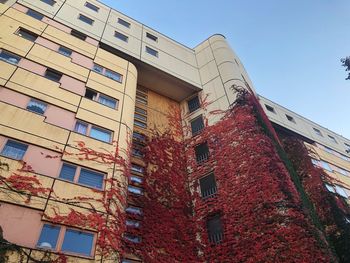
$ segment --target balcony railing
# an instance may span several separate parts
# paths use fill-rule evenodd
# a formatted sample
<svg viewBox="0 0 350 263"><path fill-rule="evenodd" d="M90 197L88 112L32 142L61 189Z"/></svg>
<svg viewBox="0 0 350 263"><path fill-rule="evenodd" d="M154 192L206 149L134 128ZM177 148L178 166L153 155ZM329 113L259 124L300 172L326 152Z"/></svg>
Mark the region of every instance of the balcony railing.
<svg viewBox="0 0 350 263"><path fill-rule="evenodd" d="M201 192L202 196L202 198L206 198L213 197L217 192L217 188L215 185L214 187L207 189Z"/></svg>
<svg viewBox="0 0 350 263"><path fill-rule="evenodd" d="M218 232L218 233L209 234L209 241L214 244L218 244L222 242L223 238L223 234L222 232Z"/></svg>

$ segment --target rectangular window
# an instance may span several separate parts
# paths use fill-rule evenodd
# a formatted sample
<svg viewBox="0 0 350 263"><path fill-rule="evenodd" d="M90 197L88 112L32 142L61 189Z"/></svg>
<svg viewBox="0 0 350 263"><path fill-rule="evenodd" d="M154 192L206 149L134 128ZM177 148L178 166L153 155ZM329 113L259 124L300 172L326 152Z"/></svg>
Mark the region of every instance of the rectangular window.
<svg viewBox="0 0 350 263"><path fill-rule="evenodd" d="M98 73L102 74L103 72L103 67L99 65L95 64L94 63L92 70Z"/></svg>
<svg viewBox="0 0 350 263"><path fill-rule="evenodd" d="M199 97L197 96L193 98L189 100L188 99L188 103L187 101L189 112L191 113L195 111L200 108L200 104Z"/></svg>
<svg viewBox="0 0 350 263"><path fill-rule="evenodd" d="M97 92L88 88L87 87L84 97L89 99L91 100L95 100L97 97L98 92L97 94Z"/></svg>
<svg viewBox="0 0 350 263"><path fill-rule="evenodd" d="M158 37L155 36L147 32L146 33L146 37L156 42L158 41Z"/></svg>
<svg viewBox="0 0 350 263"><path fill-rule="evenodd" d="M346 143L344 143L344 144L347 149L345 151L346 153L350 154L350 145Z"/></svg>
<svg viewBox="0 0 350 263"><path fill-rule="evenodd" d="M122 25L128 28L130 28L130 25L132 25L128 22L120 18L118 18L117 22Z"/></svg>
<svg viewBox="0 0 350 263"><path fill-rule="evenodd" d="M333 186L325 183L326 189L330 192L335 193L335 190Z"/></svg>
<svg viewBox="0 0 350 263"><path fill-rule="evenodd" d="M59 178L73 182L76 172L77 167L76 166L64 163L62 166L60 173Z"/></svg>
<svg viewBox="0 0 350 263"><path fill-rule="evenodd" d="M197 164L199 164L209 159L209 149L207 143L203 143L198 145L195 147L195 153Z"/></svg>
<svg viewBox="0 0 350 263"><path fill-rule="evenodd" d="M128 42L128 36L125 35L119 32L115 31L115 32L114 36L118 39L119 39L125 42Z"/></svg>
<svg viewBox="0 0 350 263"><path fill-rule="evenodd" d="M217 192L217 189L215 177L213 173L210 174L204 177L199 180L201 193L201 196L204 198L212 196Z"/></svg>
<svg viewBox="0 0 350 263"><path fill-rule="evenodd" d="M311 161L313 165L313 166L318 167L320 166L319 161L315 159L312 158Z"/></svg>
<svg viewBox="0 0 350 263"><path fill-rule="evenodd" d="M90 25L93 25L94 21L94 20L84 15L80 14L79 15L78 19Z"/></svg>
<svg viewBox="0 0 350 263"><path fill-rule="evenodd" d="M132 183L139 184L143 183L143 178L138 176L132 175L130 176L130 180Z"/></svg>
<svg viewBox="0 0 350 263"><path fill-rule="evenodd" d="M345 189L341 186L337 185L335 185L335 189L337 193L341 196L345 198L348 198L348 194L347 194Z"/></svg>
<svg viewBox="0 0 350 263"><path fill-rule="evenodd" d="M146 140L146 136L138 132L133 132L133 138L134 140L144 142Z"/></svg>
<svg viewBox="0 0 350 263"><path fill-rule="evenodd" d="M0 3L4 4L9 0L0 0Z"/></svg>
<svg viewBox="0 0 350 263"><path fill-rule="evenodd" d="M118 105L118 100L115 99L105 95L101 95L100 93L98 100L98 102L106 106L111 108L116 109Z"/></svg>
<svg viewBox="0 0 350 263"><path fill-rule="evenodd" d="M273 113L275 113L275 112L274 108L270 106L265 104L265 108L269 111Z"/></svg>
<svg viewBox="0 0 350 263"><path fill-rule="evenodd" d="M296 123L294 118L292 116L285 114L287 115L285 115L288 120L289 121L295 123Z"/></svg>
<svg viewBox="0 0 350 263"><path fill-rule="evenodd" d="M127 213L138 215L142 215L143 213L142 208L129 205L125 210Z"/></svg>
<svg viewBox="0 0 350 263"><path fill-rule="evenodd" d="M31 99L26 108L27 110L43 115L45 112L47 108L47 104L33 99Z"/></svg>
<svg viewBox="0 0 350 263"><path fill-rule="evenodd" d="M138 148L134 148L133 146L132 151L132 155L135 157L143 158L144 156L144 154L142 150Z"/></svg>
<svg viewBox="0 0 350 263"><path fill-rule="evenodd" d="M65 56L70 57L72 54L72 50L69 49L65 47L61 46L60 46L58 50L59 53Z"/></svg>
<svg viewBox="0 0 350 263"><path fill-rule="evenodd" d="M313 128L314 132L319 136L323 136L320 130L316 128Z"/></svg>
<svg viewBox="0 0 350 263"><path fill-rule="evenodd" d="M147 115L147 111L144 109L137 107L135 107L135 112L140 114Z"/></svg>
<svg viewBox="0 0 350 263"><path fill-rule="evenodd" d="M63 74L52 69L47 69L44 76L48 79L56 82L59 82L62 77Z"/></svg>
<svg viewBox="0 0 350 263"><path fill-rule="evenodd" d="M41 2L43 2L51 6L55 6L53 5L57 2L53 0L41 0Z"/></svg>
<svg viewBox="0 0 350 263"><path fill-rule="evenodd" d="M151 55L157 57L158 57L158 51L147 46L146 47L146 52Z"/></svg>
<svg viewBox="0 0 350 263"><path fill-rule="evenodd" d="M337 143L336 139L334 139L336 138L330 135L328 135L329 138L332 142Z"/></svg>
<svg viewBox="0 0 350 263"><path fill-rule="evenodd" d="M131 171L139 173L144 174L144 167L141 166L136 164L132 164L131 167Z"/></svg>
<svg viewBox="0 0 350 263"><path fill-rule="evenodd" d="M127 219L126 222L126 226L128 226L134 228L139 228L141 224L140 221L133 220Z"/></svg>
<svg viewBox="0 0 350 263"><path fill-rule="evenodd" d="M84 123L80 121L77 121L75 125L74 131L81 134L86 135L87 135L87 132L88 124Z"/></svg>
<svg viewBox="0 0 350 263"><path fill-rule="evenodd" d="M207 227L208 237L210 242L215 244L219 244L223 239L223 228L220 215L216 215L207 220Z"/></svg>
<svg viewBox="0 0 350 263"><path fill-rule="evenodd" d="M32 42L33 42L37 39L38 35L27 30L22 28L18 28L20 29L15 33L19 36L23 38Z"/></svg>
<svg viewBox="0 0 350 263"><path fill-rule="evenodd" d="M27 9L29 10L25 13L35 19L42 21L40 20L42 20L44 16L41 14L31 9Z"/></svg>
<svg viewBox="0 0 350 263"><path fill-rule="evenodd" d="M142 121L147 122L147 117L143 115L136 113L134 114L134 118Z"/></svg>
<svg viewBox="0 0 350 263"><path fill-rule="evenodd" d="M124 235L125 239L133 243L140 243L141 241L141 237L127 233L125 234Z"/></svg>
<svg viewBox="0 0 350 263"><path fill-rule="evenodd" d="M112 133L111 132L101 128L94 126L92 126L90 132L90 137L95 138L95 139L109 143L111 142Z"/></svg>
<svg viewBox="0 0 350 263"><path fill-rule="evenodd" d="M201 131L204 127L204 123L202 115L199 116L193 120L190 121L191 127L192 135L195 135L201 132Z"/></svg>
<svg viewBox="0 0 350 263"><path fill-rule="evenodd" d="M61 227L48 224L44 224L43 229L42 227L41 233L39 239L37 243L37 247L45 249L56 250L57 243Z"/></svg>
<svg viewBox="0 0 350 263"><path fill-rule="evenodd" d="M89 2L86 2L85 5L86 7L96 12L100 11L99 10L99 7L98 7L94 5Z"/></svg>
<svg viewBox="0 0 350 263"><path fill-rule="evenodd" d="M0 52L0 60L7 62L14 65L17 65L21 59L20 57L12 53L2 50Z"/></svg>
<svg viewBox="0 0 350 263"><path fill-rule="evenodd" d="M330 172L333 172L333 170L330 165L330 164L322 160L320 160L320 165L321 163L322 168Z"/></svg>
<svg viewBox="0 0 350 263"><path fill-rule="evenodd" d="M140 121L134 120L134 125L138 127L146 129L147 128L147 124Z"/></svg>
<svg viewBox="0 0 350 263"><path fill-rule="evenodd" d="M8 140L1 152L1 155L6 157L18 160L22 160L26 151L27 151L28 145L17 142L16 141Z"/></svg>
<svg viewBox="0 0 350 263"><path fill-rule="evenodd" d="M74 29L71 30L71 35L81 40L85 41L87 37L86 35Z"/></svg>
<svg viewBox="0 0 350 263"><path fill-rule="evenodd" d="M63 242L62 244L61 251L70 252L71 252L87 256L91 256L92 252L94 237L93 233L89 233L71 229L66 229Z"/></svg>
<svg viewBox="0 0 350 263"><path fill-rule="evenodd" d="M78 181L79 184L81 184L95 188L99 189L103 189L104 174L99 173L94 171L85 169L81 169Z"/></svg>
<svg viewBox="0 0 350 263"><path fill-rule="evenodd" d="M130 185L128 187L128 191L131 193L138 195L142 195L143 194L143 190L142 188Z"/></svg>
<svg viewBox="0 0 350 263"><path fill-rule="evenodd" d="M119 82L122 82L122 75L116 72L106 69L105 72L105 74L104 75L109 78Z"/></svg>

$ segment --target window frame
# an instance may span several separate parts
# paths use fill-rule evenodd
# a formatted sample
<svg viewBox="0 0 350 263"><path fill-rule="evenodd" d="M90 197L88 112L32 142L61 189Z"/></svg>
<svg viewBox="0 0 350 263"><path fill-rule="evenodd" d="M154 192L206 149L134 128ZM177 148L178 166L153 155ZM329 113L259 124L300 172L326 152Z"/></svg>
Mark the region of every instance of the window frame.
<svg viewBox="0 0 350 263"><path fill-rule="evenodd" d="M218 189L214 172L211 172L198 179L200 190L201 195L202 199L206 199L214 196L218 193ZM202 184L201 182L206 178L210 177L211 176L212 176L214 180L214 185L204 191L203 190ZM210 190L212 191L209 193L207 193L209 189Z"/></svg>
<svg viewBox="0 0 350 263"><path fill-rule="evenodd" d="M338 144L338 143L335 137L331 135L327 134L328 137L331 142Z"/></svg>
<svg viewBox="0 0 350 263"><path fill-rule="evenodd" d="M123 19L118 17L117 22L118 24L122 25L127 28L130 28L131 27L131 23Z"/></svg>
<svg viewBox="0 0 350 263"><path fill-rule="evenodd" d="M124 41L122 42L128 43L129 39L130 38L126 35L118 31L115 31L114 36L116 38L119 40Z"/></svg>
<svg viewBox="0 0 350 263"><path fill-rule="evenodd" d="M276 112L274 108L274 107L271 106L267 104L264 104L267 111L271 112L275 114L276 114Z"/></svg>
<svg viewBox="0 0 350 263"><path fill-rule="evenodd" d="M22 58L22 57L18 55L8 51L4 49L0 49L0 60L15 66L19 64ZM7 59L2 58L1 55L1 54L5 54L10 57ZM16 59L16 62L9 61L9 59Z"/></svg>
<svg viewBox="0 0 350 263"><path fill-rule="evenodd" d="M192 99L187 100L187 106L189 113L192 113L196 111L201 108L201 103L198 95L195 96L191 98ZM192 105L194 105L190 103L192 102L195 100L197 101L193 104L197 107L190 107L190 104ZM198 104L198 106L196 105ZM198 100L198 103L197 102Z"/></svg>
<svg viewBox="0 0 350 263"><path fill-rule="evenodd" d="M210 150L207 142L203 142L199 144L198 144L194 147L195 157L195 158L197 165L200 165L205 162L209 160L210 156ZM202 146L207 148L207 151L202 153L199 155L197 155L196 147L197 149Z"/></svg>
<svg viewBox="0 0 350 263"><path fill-rule="evenodd" d="M201 133L201 132L205 127L203 116L201 113L200 115L194 118L189 121L191 129L191 132L192 136L195 136ZM196 130L194 130L194 124L196 124L198 126ZM199 121L198 120L201 120L200 126L199 127L199 123L195 123Z"/></svg>
<svg viewBox="0 0 350 263"><path fill-rule="evenodd" d="M95 63L93 63L91 70L92 71L96 73L104 76L110 79L119 83L122 83L123 81L123 75L116 71L111 70L100 65ZM113 74L118 75L118 79L113 78L109 76L108 77L108 72ZM98 68L102 70L100 71L95 69Z"/></svg>
<svg viewBox="0 0 350 263"><path fill-rule="evenodd" d="M314 130L315 134L321 137L323 137L323 135L320 129L313 127L313 132Z"/></svg>
<svg viewBox="0 0 350 263"><path fill-rule="evenodd" d="M78 21L79 20L91 26L93 26L93 25L95 21L95 20L81 13L79 13L78 17Z"/></svg>
<svg viewBox="0 0 350 263"><path fill-rule="evenodd" d="M73 54L73 50L70 49L61 45L60 45L57 51L58 53L71 58L72 54ZM69 52L66 52L67 51Z"/></svg>
<svg viewBox="0 0 350 263"><path fill-rule="evenodd" d="M27 12L26 10L26 15L27 15L37 20L42 21L42 20L45 16L42 14L32 9L28 8Z"/></svg>
<svg viewBox="0 0 350 263"><path fill-rule="evenodd" d="M148 46L145 46L145 52L152 56L159 58L159 51L156 50Z"/></svg>
<svg viewBox="0 0 350 263"><path fill-rule="evenodd" d="M93 139L110 144L112 143L113 139L114 132L111 130L95 125L79 119L76 119L76 121L74 127L72 131L77 133L88 137L92 139ZM102 140L99 139L91 136L91 131L93 128L97 130L103 131L107 131L110 135L110 139L109 142ZM78 132L76 128L78 123L86 126L86 134Z"/></svg>
<svg viewBox="0 0 350 263"><path fill-rule="evenodd" d="M19 27L16 32L15 34L22 38L32 42L35 42L37 40L38 36L36 33L30 32L32 31L25 29L27 28Z"/></svg>
<svg viewBox="0 0 350 263"><path fill-rule="evenodd" d="M44 74L44 77L49 80L59 83L63 76L63 73L60 72L56 70L49 68L47 68ZM60 76L59 78L51 77L56 75L56 76ZM50 77L49 74L52 74Z"/></svg>
<svg viewBox="0 0 350 263"><path fill-rule="evenodd" d="M88 88L87 87L84 96L84 98L98 103L112 109L118 110L119 106L119 100L110 96L104 94L92 89ZM115 105L114 107L110 107L110 106L106 104L101 102L100 99L101 97L107 100L114 101ZM86 96L87 91L89 91L96 94L95 95L92 99Z"/></svg>
<svg viewBox="0 0 350 263"><path fill-rule="evenodd" d="M87 1L86 1L84 5L86 7L90 9L91 10L96 11L94 12L98 13L100 9L101 8L97 6Z"/></svg>
<svg viewBox="0 0 350 263"><path fill-rule="evenodd" d="M0 156L11 159L20 161L24 159L26 153L27 153L29 146L29 144L26 144L13 139L7 138L6 142L2 145L0 153ZM15 158L18 156L14 156L6 155L4 153L6 147L9 142L11 143L11 142L18 145L24 146L25 150L19 149L23 151L23 152L20 157L21 158ZM18 151L18 148L17 149Z"/></svg>
<svg viewBox="0 0 350 263"><path fill-rule="evenodd" d="M36 114L44 116L45 113L48 107L48 104L45 102L32 98L31 98L27 104L26 108L27 110ZM45 107L45 108L42 113L40 112L35 111L28 108L30 103L35 103L40 104Z"/></svg>
<svg viewBox="0 0 350 263"><path fill-rule="evenodd" d="M206 225L208 237L208 241L213 244L217 245L221 243L223 241L224 237L224 228L221 214L217 213L212 215L206 219ZM219 231L215 233L210 233L213 232L215 231L210 231L210 225L209 227L210 221L215 221L213 220L217 220L219 221L219 225L220 231ZM215 235L215 238L212 237ZM215 230L214 228L213 230Z"/></svg>
<svg viewBox="0 0 350 263"><path fill-rule="evenodd" d="M290 114L285 114L286 118L288 121L293 123L296 124L296 122L293 116L289 115Z"/></svg>
<svg viewBox="0 0 350 263"><path fill-rule="evenodd" d="M86 40L88 36L85 34L77 30L73 29L71 29L70 35L83 41L85 41Z"/></svg>

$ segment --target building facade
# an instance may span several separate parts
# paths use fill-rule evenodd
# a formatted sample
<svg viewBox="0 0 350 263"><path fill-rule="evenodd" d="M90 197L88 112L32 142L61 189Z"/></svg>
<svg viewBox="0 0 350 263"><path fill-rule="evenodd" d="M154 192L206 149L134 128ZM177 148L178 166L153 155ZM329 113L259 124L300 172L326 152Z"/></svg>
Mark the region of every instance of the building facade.
<svg viewBox="0 0 350 263"><path fill-rule="evenodd" d="M231 241L224 222L235 213L217 200L226 199L224 190L234 191L236 185L224 185L231 177L219 179L213 169L222 159L209 148L216 143L211 136L216 131L222 134L231 132L218 125L237 98L237 92L231 87L239 87L258 97L243 65L222 35L214 35L193 48L189 48L95 0L0 0L0 165L0 224L2 231L0 257L8 262L54 261L61 262L240 262L245 260L217 256ZM350 194L350 141L260 96L259 102L276 129L294 134L316 153L312 156L315 166L323 168L337 183L328 182L326 188L347 201ZM211 197L220 195L211 203L221 204L223 213L210 207ZM228 128L235 123L225 122ZM192 214L200 215L193 219ZM209 132L202 132L207 127Z"/></svg>

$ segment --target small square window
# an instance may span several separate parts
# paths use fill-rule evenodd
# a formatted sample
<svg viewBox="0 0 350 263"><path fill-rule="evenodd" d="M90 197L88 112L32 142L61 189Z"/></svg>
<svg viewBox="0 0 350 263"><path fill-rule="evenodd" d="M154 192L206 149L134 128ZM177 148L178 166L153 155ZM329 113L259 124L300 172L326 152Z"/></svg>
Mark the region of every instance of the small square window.
<svg viewBox="0 0 350 263"><path fill-rule="evenodd" d="M61 227L48 224L44 224L43 229L42 227L41 233L39 239L37 243L37 247L45 249L55 250L57 245L58 238L60 231Z"/></svg>
<svg viewBox="0 0 350 263"><path fill-rule="evenodd" d="M31 99L26 108L27 110L43 115L45 112L47 108L47 104L37 100Z"/></svg>
<svg viewBox="0 0 350 263"><path fill-rule="evenodd" d="M60 46L58 50L59 53L65 56L70 57L72 54L72 50L69 49L65 47L61 46Z"/></svg>
<svg viewBox="0 0 350 263"><path fill-rule="evenodd" d="M29 10L25 13L35 19L42 21L40 20L42 20L44 16L41 14L31 9L27 9Z"/></svg>
<svg viewBox="0 0 350 263"><path fill-rule="evenodd" d="M19 29L16 34L21 37L25 39L33 42L37 39L38 35L27 30L22 28L19 28Z"/></svg>
<svg viewBox="0 0 350 263"><path fill-rule="evenodd" d="M41 2L43 2L51 6L55 6L53 5L57 2L53 0L41 0Z"/></svg>
<svg viewBox="0 0 350 263"><path fill-rule="evenodd" d="M146 52L151 55L157 57L158 57L158 51L147 46L146 47Z"/></svg>
<svg viewBox="0 0 350 263"><path fill-rule="evenodd" d="M94 20L84 15L80 14L79 15L78 19L90 25L93 25L94 21Z"/></svg>
<svg viewBox="0 0 350 263"><path fill-rule="evenodd" d="M323 138L323 136L320 130L316 128L313 128L314 132L319 136L322 136Z"/></svg>
<svg viewBox="0 0 350 263"><path fill-rule="evenodd" d="M217 189L215 177L213 173L210 174L204 177L199 180L201 193L201 196L204 198L212 196L217 192Z"/></svg>
<svg viewBox="0 0 350 263"><path fill-rule="evenodd" d="M337 143L336 139L334 139L336 138L330 135L328 135L329 138L332 142Z"/></svg>
<svg viewBox="0 0 350 263"><path fill-rule="evenodd" d="M90 133L90 137L94 138L101 141L109 143L111 142L112 133L111 132L98 127L92 126L91 129Z"/></svg>
<svg viewBox="0 0 350 263"><path fill-rule="evenodd" d="M88 2L86 2L85 5L86 7L96 12L98 12L100 8Z"/></svg>
<svg viewBox="0 0 350 263"><path fill-rule="evenodd" d="M76 166L64 163L62 166L59 176L59 178L73 182L74 180L75 175L76 171Z"/></svg>
<svg viewBox="0 0 350 263"><path fill-rule="evenodd" d="M84 34L76 30L72 29L71 31L71 35L75 37L84 41L86 40L87 36Z"/></svg>
<svg viewBox="0 0 350 263"><path fill-rule="evenodd" d="M48 79L56 82L59 82L62 76L62 73L56 71L51 69L47 69L44 76Z"/></svg>
<svg viewBox="0 0 350 263"><path fill-rule="evenodd" d="M207 143L203 143L198 145L195 147L195 153L197 164L203 163L205 161L209 159L209 149Z"/></svg>
<svg viewBox="0 0 350 263"><path fill-rule="evenodd" d="M92 248L93 247L94 235L91 233L84 232L76 230L71 229L67 229L65 232L64 239L62 245L61 250L67 252L71 252L87 256L91 256Z"/></svg>
<svg viewBox="0 0 350 263"><path fill-rule="evenodd" d="M100 173L90 170L85 169L81 169L78 181L78 183L88 186L90 186L94 188L101 189L103 188L104 175Z"/></svg>
<svg viewBox="0 0 350 263"><path fill-rule="evenodd" d="M114 36L119 39L125 42L128 42L128 36L125 35L119 32L115 31L115 32Z"/></svg>
<svg viewBox="0 0 350 263"><path fill-rule="evenodd" d="M189 111L191 113L200 108L200 103L199 98L200 97L196 96L194 97L187 102Z"/></svg>
<svg viewBox="0 0 350 263"><path fill-rule="evenodd" d="M28 145L17 142L16 141L8 140L1 152L1 155L6 157L18 160L22 160L26 151L27 151Z"/></svg>
<svg viewBox="0 0 350 263"><path fill-rule="evenodd" d="M122 25L128 28L130 28L130 25L132 25L128 22L120 18L118 18L117 22Z"/></svg>
<svg viewBox="0 0 350 263"><path fill-rule="evenodd" d="M77 121L75 125L74 131L81 134L87 135L87 130L88 126L87 124L80 121Z"/></svg>
<svg viewBox="0 0 350 263"><path fill-rule="evenodd" d="M295 123L296 123L294 118L292 116L285 114L287 115L285 115L288 120L289 121Z"/></svg>
<svg viewBox="0 0 350 263"><path fill-rule="evenodd" d="M2 50L0 52L0 60L7 62L14 65L17 65L21 59L20 57L16 55L6 51Z"/></svg>
<svg viewBox="0 0 350 263"><path fill-rule="evenodd" d="M156 42L157 42L158 39L159 38L147 32L146 33L146 37Z"/></svg>
<svg viewBox="0 0 350 263"><path fill-rule="evenodd" d="M195 135L196 135L202 131L204 127L204 123L202 115L199 116L193 120L192 119L190 123L191 125L191 129L193 137Z"/></svg>
<svg viewBox="0 0 350 263"><path fill-rule="evenodd" d="M265 108L269 111L273 113L275 113L275 112L274 108L270 106L265 104Z"/></svg>

